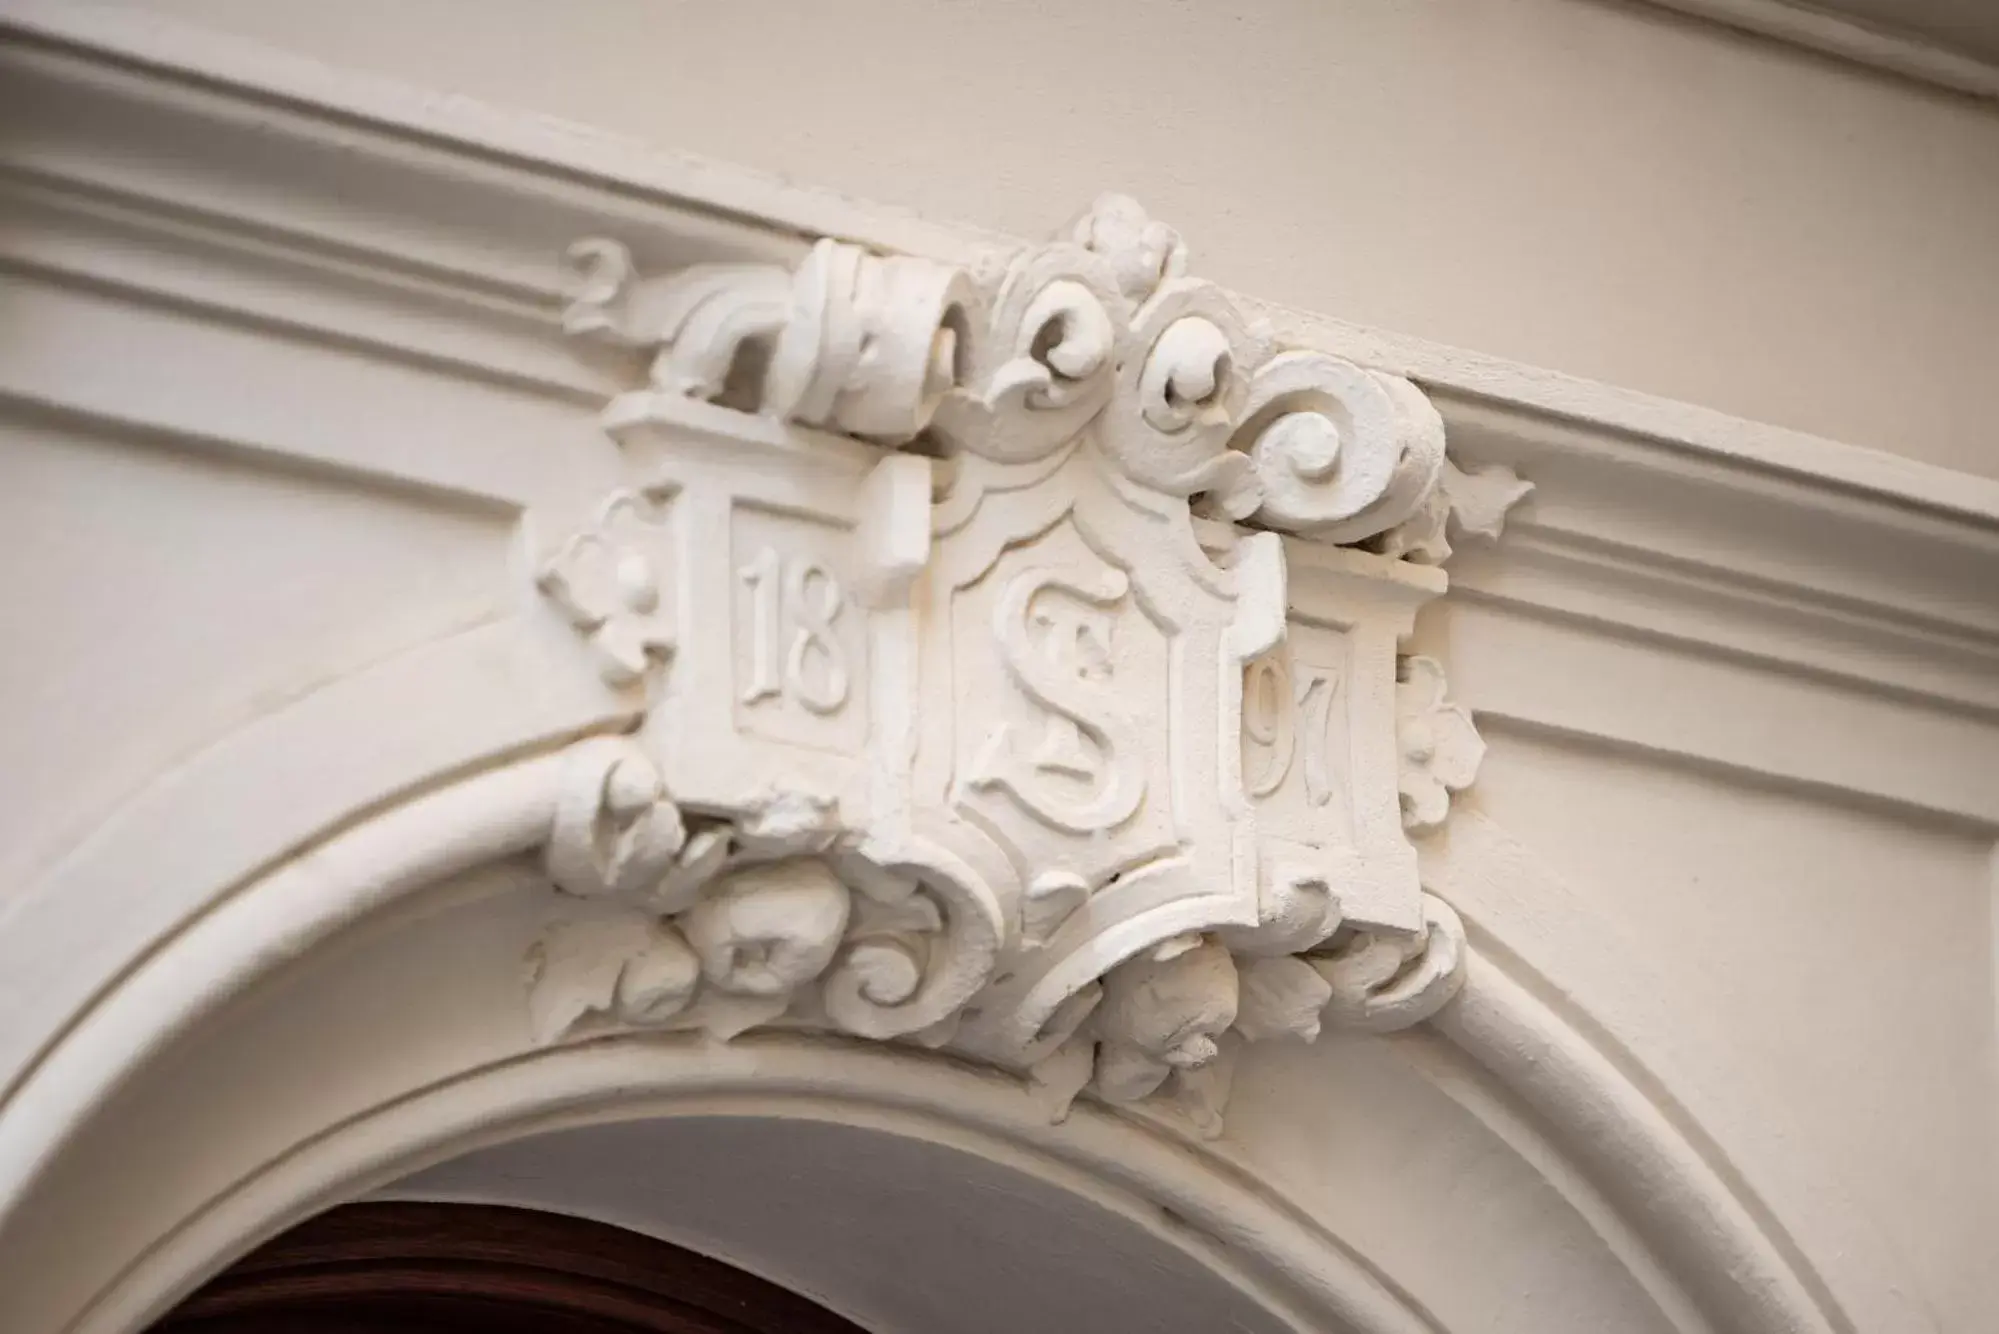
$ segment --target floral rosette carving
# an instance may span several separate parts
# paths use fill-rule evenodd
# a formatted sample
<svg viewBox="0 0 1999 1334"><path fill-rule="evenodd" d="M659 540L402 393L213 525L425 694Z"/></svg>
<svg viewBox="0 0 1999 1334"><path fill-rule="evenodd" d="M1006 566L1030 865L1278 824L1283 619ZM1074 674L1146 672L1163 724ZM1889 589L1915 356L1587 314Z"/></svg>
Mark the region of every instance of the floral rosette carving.
<svg viewBox="0 0 1999 1334"><path fill-rule="evenodd" d="M607 683L623 687L640 680L652 667L670 657L674 644L673 626L663 611L660 578L640 532L651 510L650 500L636 491L620 491L604 501L589 527L571 537L544 562L537 576L537 585L589 642L599 660L599 670Z"/></svg>
<svg viewBox="0 0 1999 1334"><path fill-rule="evenodd" d="M1397 736L1400 749L1399 788L1405 829L1414 834L1427 833L1442 826L1449 814L1452 794L1470 787L1486 750L1466 707L1448 701L1443 667L1433 659L1418 656L1403 659L1396 692Z"/></svg>

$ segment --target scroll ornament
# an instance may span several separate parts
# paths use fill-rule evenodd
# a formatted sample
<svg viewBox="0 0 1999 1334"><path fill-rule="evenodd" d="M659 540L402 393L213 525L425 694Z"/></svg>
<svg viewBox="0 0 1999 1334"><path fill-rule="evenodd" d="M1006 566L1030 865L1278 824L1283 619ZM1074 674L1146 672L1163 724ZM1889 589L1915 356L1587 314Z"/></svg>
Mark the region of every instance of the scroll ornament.
<svg viewBox="0 0 1999 1334"><path fill-rule="evenodd" d="M1415 385L1317 351L1274 348L1218 288L1188 276L1180 237L1126 199L1107 195L1056 240L967 269L820 240L797 267L708 264L649 279L616 242L583 242L567 331L643 361L643 381L610 401L602 418L637 475L545 555L537 585L589 645L608 687L646 692L637 733L579 744L545 856L562 905L528 957L529 1018L541 1042L610 1027L698 1031L723 1041L756 1027L797 1027L940 1048L1017 1073L1057 1120L1079 1094L1217 1133L1236 1059L1251 1044L1314 1039L1325 1024L1377 1031L1422 1022L1462 981L1464 931L1448 905L1420 890L1411 838L1436 830L1475 773L1483 745L1433 660L1399 654L1416 606L1442 589L1447 528L1492 538L1526 486L1500 468L1466 473L1445 457L1442 419ZM1313 597L1339 601L1287 627Z"/></svg>

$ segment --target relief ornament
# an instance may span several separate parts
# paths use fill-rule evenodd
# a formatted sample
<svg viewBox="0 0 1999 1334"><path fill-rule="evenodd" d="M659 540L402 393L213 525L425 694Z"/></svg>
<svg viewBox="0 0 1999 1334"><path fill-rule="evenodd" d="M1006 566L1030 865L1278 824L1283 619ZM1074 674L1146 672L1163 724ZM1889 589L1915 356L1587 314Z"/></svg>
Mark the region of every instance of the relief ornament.
<svg viewBox="0 0 1999 1334"><path fill-rule="evenodd" d="M1018 1074L1054 1119L1079 1095L1218 1134L1233 1067L1246 1045L1315 1039L1325 1024L1379 1031L1421 1022L1452 997L1463 976L1464 930L1448 906L1421 888L1411 839L1440 827L1483 752L1469 713L1448 700L1439 664L1401 652L1416 608L1442 590L1447 528L1490 538L1527 487L1500 468L1465 473L1445 456L1443 421L1416 385L1315 350L1277 347L1219 288L1189 276L1181 237L1126 198L1106 195L1054 240L963 268L822 239L793 268L728 263L645 277L615 241L579 243L568 332L627 352L643 375L607 405L602 420L629 462L632 482L545 554L537 585L596 657L608 687L645 692L638 730L578 744L545 856L556 905L527 962L528 1017L540 1042L614 1029L689 1030L725 1041L755 1027L798 1028L935 1047Z"/></svg>

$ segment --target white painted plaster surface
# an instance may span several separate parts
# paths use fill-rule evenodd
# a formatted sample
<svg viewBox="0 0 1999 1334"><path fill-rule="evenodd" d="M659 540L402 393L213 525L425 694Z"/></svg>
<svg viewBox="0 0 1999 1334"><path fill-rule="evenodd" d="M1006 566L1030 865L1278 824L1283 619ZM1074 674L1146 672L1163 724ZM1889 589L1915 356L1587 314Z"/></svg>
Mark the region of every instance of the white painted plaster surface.
<svg viewBox="0 0 1999 1334"><path fill-rule="evenodd" d="M1989 207L1985 113L1653 18L1537 1L1445 25L1418 8L1312 7L1252 23L1254 62L1191 7L1136 25L1094 9L848 14L895 77L834 76L790 48L739 47L754 9L590 9L467 26L437 6L335 20L290 7L201 11L321 53L1022 231L1044 232L1107 185L1135 184L1195 241L1198 268L1291 303L1446 336L1701 399L1690 408L1484 362L1429 387L1456 461L1533 482L1496 545L1466 538L1444 570L1262 533L1291 580L1230 628L1325 632L1347 581L1374 588L1376 750L1338 770L1385 800L1389 850L1400 848L1399 783L1443 804L1442 829L1370 909L1413 944L1420 884L1464 919L1435 1013L1406 1035L1297 1041L1320 1013L1279 992L1211 1139L1155 1107L1085 1096L1057 1123L1040 1087L991 1061L806 1023L736 1039L602 1027L542 1046L530 1020L527 960L554 913L543 847L561 842L578 890L650 893L685 848L655 786L572 781L572 741L642 746L716 788L842 763L820 641L770 657L766 699L816 698L827 713L793 719L820 757L778 765L748 729L698 752L608 737L673 708L687 663L728 668L719 578L672 645L601 632L658 611L629 569L560 603L546 558L634 482L769 487L768 517L865 497L870 575L907 586L926 536L894 521L928 460L816 429L904 402L830 397L811 426L677 399L655 438L617 444L597 416L621 383L563 341L560 253L580 235L628 236L651 276L698 258L798 263L809 235L845 229L963 258L979 240L795 191L783 226L757 221L767 187L718 170L674 200L576 173L67 55L8 50L11 96L72 113L8 137L0 328L0 515L7 519L0 910L0 1046L12 1096L0 1124L0 1329L129 1334L157 1304L286 1220L498 1139L582 1121L703 1116L741 1130L674 1149L747 1155L745 1196L649 1223L816 1285L751 1241L779 1164L761 1152L797 1116L920 1141L858 1159L919 1180L953 1158L1032 1219L1117 1214L1107 1266L1188 1265L1143 1299L1258 1328L1954 1334L1991 1328L1999 1303L1991 850L1999 823L1999 513L1988 481L1716 418L1720 406L1981 468L1955 373L1993 312L1971 237ZM1112 1006L1145 1059L1228 1029L1202 986ZM1279 332L1308 356L1465 368L1447 350L1299 316ZM580 1165L553 1191L503 1151L426 1178L436 1187L587 1209ZM1399 730L1391 669L1403 620L1433 596L1404 651L1443 664L1449 697L1419 696L1423 745ZM609 809L649 819L630 859L572 835ZM1438 123L1443 88L1510 91L1503 114ZM1220 944L1164 939L1146 965L1199 954L1201 981L1227 976ZM1035 723L994 672L971 715ZM821 56L847 30L814 9L793 26ZM1301 31L1358 73L1320 80ZM838 1176L803 1186L837 1227ZM1064 843L1036 833L1036 868L1064 863ZM684 43L633 37L677 14ZM888 717L935 722L903 691ZM1028 65L1073 74L1022 92ZM1094 569L1067 538L1047 558Z"/></svg>
<svg viewBox="0 0 1999 1334"><path fill-rule="evenodd" d="M1482 811L1534 846L1548 849L1556 886L1576 886L1573 898L1467 904L1467 912L1487 914L1534 967L1560 970L1570 999L1632 1048L1648 1050L1653 1070L1809 1248L1892 1253L1922 1280L1924 1296L1906 1293L1907 1315L1929 1314L1943 1330L1978 1329L1996 1296L1986 1261L1999 1228L1991 1111L1999 1102L1999 1053L1991 1013L1972 999L1994 994L1988 838L1910 817L1813 800L1741 778L1667 764L1619 763L1588 748L1496 731L1480 788ZM1787 1155L1838 1167L1828 1172L1769 1170ZM1833 1200L1856 1206L1868 1237L1834 1234L1852 1219ZM1723 1109L1722 1102L1762 1105L1752 1117Z"/></svg>
<svg viewBox="0 0 1999 1334"><path fill-rule="evenodd" d="M662 148L716 156L924 213L1029 236L1106 186L1136 194L1191 238L1206 274L1259 297L1996 477L1999 470L1983 386L1999 333L1999 108L1650 9L1590 0L1310 0L1154 5L1137 0L1013 0L964 6L893 0L827 5L706 0L490 0L472 23L461 0L125 0L126 4L438 90L602 128Z"/></svg>

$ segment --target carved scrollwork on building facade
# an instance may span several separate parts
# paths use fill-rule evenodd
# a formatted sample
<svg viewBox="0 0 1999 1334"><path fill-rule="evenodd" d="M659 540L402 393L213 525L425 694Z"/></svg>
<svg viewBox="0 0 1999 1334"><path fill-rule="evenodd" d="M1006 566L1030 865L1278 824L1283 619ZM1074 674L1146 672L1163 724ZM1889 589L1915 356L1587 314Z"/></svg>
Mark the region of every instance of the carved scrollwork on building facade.
<svg viewBox="0 0 1999 1334"><path fill-rule="evenodd" d="M1314 1038L1323 1022L1377 1029L1421 1021L1448 998L1462 974L1462 928L1420 885L1409 834L1435 827L1479 759L1468 713L1444 703L1440 668L1400 652L1418 607L1440 592L1443 525L1494 528L1520 484L1448 463L1439 416L1415 385L1314 351L1274 348L1219 289L1188 276L1180 238L1127 200L1107 196L1054 241L972 271L821 240L798 267L708 266L643 278L612 242L577 247L584 283L565 318L572 332L644 352L650 369L604 413L650 506L641 529L611 533L612 508L547 558L540 585L624 684L673 654L633 736L586 745L547 850L549 875L571 902L534 953L531 1012L547 1041L588 1022L733 1033L774 1023L923 1043L1020 1073L1058 1117L1075 1095L1177 1111L1204 1133L1215 1130L1243 1044Z"/></svg>

